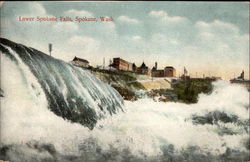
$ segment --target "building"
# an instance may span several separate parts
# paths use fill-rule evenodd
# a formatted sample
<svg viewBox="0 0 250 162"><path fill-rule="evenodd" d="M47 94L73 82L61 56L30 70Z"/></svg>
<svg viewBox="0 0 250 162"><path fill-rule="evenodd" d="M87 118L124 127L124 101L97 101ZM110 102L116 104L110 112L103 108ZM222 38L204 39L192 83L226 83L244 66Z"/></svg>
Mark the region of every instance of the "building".
<svg viewBox="0 0 250 162"><path fill-rule="evenodd" d="M132 69L135 73L137 71L137 67L134 62L132 65Z"/></svg>
<svg viewBox="0 0 250 162"><path fill-rule="evenodd" d="M151 72L151 76L154 77L164 77L164 72L165 74L164 70L158 70L157 67L157 62L155 62L155 66L152 68Z"/></svg>
<svg viewBox="0 0 250 162"><path fill-rule="evenodd" d="M171 66L168 66L164 68L164 73L165 77L176 77L176 72L175 68Z"/></svg>
<svg viewBox="0 0 250 162"><path fill-rule="evenodd" d="M244 71L242 71L241 75L238 77L230 80L231 83L233 84L237 84L245 86L250 92L250 80L246 80L244 77Z"/></svg>
<svg viewBox="0 0 250 162"><path fill-rule="evenodd" d="M182 80L187 81L185 80L190 80L190 75L189 77L188 72L185 66L184 68L184 72L180 78Z"/></svg>
<svg viewBox="0 0 250 162"><path fill-rule="evenodd" d="M136 72L139 73L146 75L150 75L151 72L149 68L147 67L149 66L145 66L147 65L143 62L141 66L136 69Z"/></svg>
<svg viewBox="0 0 250 162"><path fill-rule="evenodd" d="M233 84L237 84L245 86L250 92L250 80L243 80L233 79L229 81Z"/></svg>
<svg viewBox="0 0 250 162"><path fill-rule="evenodd" d="M168 66L163 69L157 69L157 62L156 62L154 67L152 68L151 75L153 77L176 77L176 71L174 67L170 66Z"/></svg>
<svg viewBox="0 0 250 162"><path fill-rule="evenodd" d="M165 77L165 71L163 70L152 69L151 74L152 77Z"/></svg>
<svg viewBox="0 0 250 162"><path fill-rule="evenodd" d="M88 61L84 59L79 58L75 56L75 57L72 61L72 62L75 66L84 67L88 67L89 65L89 61Z"/></svg>
<svg viewBox="0 0 250 162"><path fill-rule="evenodd" d="M118 57L119 58L113 58L113 62L110 66L118 70L132 71L133 70L133 66L132 63L126 61Z"/></svg>

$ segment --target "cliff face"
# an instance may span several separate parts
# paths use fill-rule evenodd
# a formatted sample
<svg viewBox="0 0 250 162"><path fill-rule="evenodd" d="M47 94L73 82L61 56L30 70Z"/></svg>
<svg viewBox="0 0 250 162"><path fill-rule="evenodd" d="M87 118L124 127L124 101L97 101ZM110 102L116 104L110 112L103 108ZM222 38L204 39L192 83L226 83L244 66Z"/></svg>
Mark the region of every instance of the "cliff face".
<svg viewBox="0 0 250 162"><path fill-rule="evenodd" d="M145 87L137 80L143 79L147 79L150 77L143 75L139 75L131 72L121 71L114 71L95 69L96 70L91 70L91 73L95 75L97 77L104 82L109 84L112 86L118 86L124 88L126 88L133 91L141 90L141 89L145 90Z"/></svg>
<svg viewBox="0 0 250 162"><path fill-rule="evenodd" d="M92 74L93 74L104 82L109 84L119 92L124 99L129 100L135 100L141 97L140 94L142 89L144 91L143 94L151 98L155 98L160 97L158 101L169 101L189 103L196 103L198 99L198 95L201 93L210 93L212 89L212 80L192 80L186 81L176 80L173 82L170 80L173 78L153 78L149 76L125 71L114 71L95 69L96 70L91 70Z"/></svg>
<svg viewBox="0 0 250 162"><path fill-rule="evenodd" d="M100 69L89 69L91 73L97 77L104 82L111 85L114 88L121 94L124 99L129 100L135 100L136 98L136 94L135 96L136 91L141 90L146 90L144 86L139 82L137 80L148 76L142 76L131 72L121 71L112 71Z"/></svg>
<svg viewBox="0 0 250 162"><path fill-rule="evenodd" d="M143 81L139 81L139 83L141 83L144 87L144 88L148 90L161 89L171 89L171 81L170 81L166 79L159 79L155 80L151 80Z"/></svg>
<svg viewBox="0 0 250 162"><path fill-rule="evenodd" d="M111 85L114 88L122 95L124 99L130 100L134 100L138 99L136 93L141 90L150 91L150 90L159 89L171 89L171 79L167 79L163 78L152 79L151 77L146 75L142 75L137 73L125 71L112 71L100 69L89 68L90 72L104 82Z"/></svg>

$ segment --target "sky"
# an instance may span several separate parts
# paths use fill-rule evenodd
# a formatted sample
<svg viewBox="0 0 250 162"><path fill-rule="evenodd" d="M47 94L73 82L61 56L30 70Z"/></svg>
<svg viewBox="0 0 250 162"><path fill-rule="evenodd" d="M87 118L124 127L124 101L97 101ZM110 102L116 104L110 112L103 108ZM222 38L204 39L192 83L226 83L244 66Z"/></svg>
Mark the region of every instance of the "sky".
<svg viewBox="0 0 250 162"><path fill-rule="evenodd" d="M4 2L1 6L1 37L35 48L43 52L48 53L48 43L52 43L53 47L52 56L59 59L69 62L76 56L88 60L92 66L102 65L104 57L106 66L111 58L116 57L120 57L139 66L144 61L151 69L157 61L159 69L169 66L174 66L177 72L177 76L182 75L184 66L192 77L213 76L219 76L226 80L239 76L243 69L247 78L249 78L249 2L166 2L162 1L152 2L148 1L128 2L65 2ZM67 22L59 22L19 21L19 16L24 17L71 17L73 21ZM80 22L74 21L76 16L80 17L97 18L98 22ZM112 17L114 21L106 22L100 21L98 17Z"/></svg>

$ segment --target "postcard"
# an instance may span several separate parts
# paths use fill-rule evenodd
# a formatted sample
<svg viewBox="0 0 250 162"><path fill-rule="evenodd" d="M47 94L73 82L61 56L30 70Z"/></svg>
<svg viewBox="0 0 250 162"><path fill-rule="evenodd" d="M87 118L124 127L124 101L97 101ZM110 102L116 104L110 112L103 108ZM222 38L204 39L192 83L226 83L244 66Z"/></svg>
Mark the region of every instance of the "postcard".
<svg viewBox="0 0 250 162"><path fill-rule="evenodd" d="M250 161L249 114L249 94L250 90L249 67L249 2L221 2L135 1L36 1L18 2L4 1L0 3L1 27L0 49L1 53L0 120L0 161L19 162L163 162L243 162Z"/></svg>

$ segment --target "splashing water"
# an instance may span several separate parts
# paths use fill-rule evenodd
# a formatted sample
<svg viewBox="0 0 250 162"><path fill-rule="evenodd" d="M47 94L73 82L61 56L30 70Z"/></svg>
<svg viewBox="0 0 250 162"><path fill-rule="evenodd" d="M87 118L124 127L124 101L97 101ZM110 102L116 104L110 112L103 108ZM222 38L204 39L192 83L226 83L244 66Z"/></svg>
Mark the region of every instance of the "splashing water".
<svg viewBox="0 0 250 162"><path fill-rule="evenodd" d="M23 84L25 85L32 95L39 97L40 94L46 96L47 106L51 110L57 115L69 120L80 123L92 129L95 125L98 119L105 117L108 114L112 115L121 110L121 108L123 101L121 96L109 86L103 83L87 71L75 67L70 64L64 62L50 57L43 53L34 49L26 47L22 45L11 42L5 39L1 39L1 44L0 48L4 55L2 56L10 58L19 70L20 75L19 77L23 78ZM37 91L33 95L32 91ZM4 83L3 88L7 87ZM5 65L7 69L9 65Z"/></svg>
<svg viewBox="0 0 250 162"><path fill-rule="evenodd" d="M218 81L213 84L214 88L212 93L208 95L200 94L198 103L189 105L180 103L170 103L156 102L147 98L132 102L125 100L123 108L124 112L120 112L115 115L105 117L98 120L93 130L89 129L78 122L72 123L70 119L66 120L50 110L51 102L48 98L48 94L46 90L34 73L23 59L15 54L11 55L13 58L3 54L1 57L1 67L2 77L1 88L5 94L1 98L1 152L0 159L14 161L245 161L250 160L248 156L249 150L249 92L243 87L223 81ZM110 92L102 91L102 88L94 89L104 95L117 94L111 87ZM84 94L80 88L71 90L76 91L84 96L87 94L86 100L92 100L92 95L85 93ZM94 107L95 99L90 107L99 113L103 115L98 106ZM69 93L67 87L60 85L64 94ZM102 84L91 76L91 80L92 84ZM73 79L72 83L66 84L80 84L80 80ZM80 75L91 75L86 72L81 72L78 68ZM61 95L63 101L68 101L65 95ZM42 69L39 76L45 75ZM47 90L52 86L49 83ZM33 59L33 55L28 59ZM50 89L50 93L54 92Z"/></svg>

